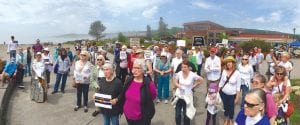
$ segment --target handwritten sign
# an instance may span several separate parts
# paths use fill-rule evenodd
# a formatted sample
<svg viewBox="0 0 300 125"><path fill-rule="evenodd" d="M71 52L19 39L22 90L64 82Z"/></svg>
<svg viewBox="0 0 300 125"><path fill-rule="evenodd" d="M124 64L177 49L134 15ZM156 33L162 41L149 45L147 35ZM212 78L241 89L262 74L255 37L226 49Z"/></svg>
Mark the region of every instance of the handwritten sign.
<svg viewBox="0 0 300 125"><path fill-rule="evenodd" d="M185 47L186 45L186 41L184 40L177 40L176 45L179 46Z"/></svg>

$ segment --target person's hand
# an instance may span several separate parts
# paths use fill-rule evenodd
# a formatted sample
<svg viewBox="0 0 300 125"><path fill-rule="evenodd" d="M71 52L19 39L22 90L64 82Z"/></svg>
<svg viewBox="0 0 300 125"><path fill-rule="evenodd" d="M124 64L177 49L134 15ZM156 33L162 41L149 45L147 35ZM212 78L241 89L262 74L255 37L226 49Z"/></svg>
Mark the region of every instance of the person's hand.
<svg viewBox="0 0 300 125"><path fill-rule="evenodd" d="M111 100L110 101L112 105L116 105L116 104L118 101L118 99L116 98Z"/></svg>
<svg viewBox="0 0 300 125"><path fill-rule="evenodd" d="M164 75L164 71L160 71L160 75Z"/></svg>
<svg viewBox="0 0 300 125"><path fill-rule="evenodd" d="M234 104L238 104L238 102L239 100L237 96L234 101Z"/></svg>

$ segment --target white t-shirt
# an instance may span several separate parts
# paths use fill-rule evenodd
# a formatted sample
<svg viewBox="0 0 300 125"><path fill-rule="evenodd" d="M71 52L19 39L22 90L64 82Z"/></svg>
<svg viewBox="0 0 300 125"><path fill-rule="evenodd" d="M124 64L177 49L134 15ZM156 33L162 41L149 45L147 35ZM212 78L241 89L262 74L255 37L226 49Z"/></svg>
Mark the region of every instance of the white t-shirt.
<svg viewBox="0 0 300 125"><path fill-rule="evenodd" d="M287 71L288 70L292 70L293 68L293 67L290 61L285 62L281 61L281 63L280 61L278 65L281 66L285 67Z"/></svg>
<svg viewBox="0 0 300 125"><path fill-rule="evenodd" d="M171 64L171 68L172 66L174 71L173 72L175 75L175 71L176 71L179 64L182 63L182 58L179 58L179 60L176 56L174 59L173 57Z"/></svg>
<svg viewBox="0 0 300 125"><path fill-rule="evenodd" d="M264 59L264 57L263 53L257 53L257 62L259 63L263 61Z"/></svg>
<svg viewBox="0 0 300 125"><path fill-rule="evenodd" d="M239 64L238 67L238 71L240 72L241 78L241 85L248 85L246 86L250 87L250 81L253 76L254 72L252 66L248 64L244 66L241 65L243 64Z"/></svg>
<svg viewBox="0 0 300 125"><path fill-rule="evenodd" d="M249 57L249 64L253 66L257 64L258 63L257 56L252 56L254 57L250 56Z"/></svg>
<svg viewBox="0 0 300 125"><path fill-rule="evenodd" d="M195 72L194 74L191 70L189 73L188 77L186 78L183 77L183 72L181 71L179 72L178 72L176 76L176 80L179 80L179 85L181 86L180 91L181 93L179 94L183 95L188 94L192 94L192 90L195 80L196 82L199 78L200 80L200 76L198 76Z"/></svg>
<svg viewBox="0 0 300 125"><path fill-rule="evenodd" d="M226 80L227 80L227 76L231 75L229 74L227 74L226 70L223 70L221 78L219 85L219 86L224 88L222 90L225 94L230 95L235 95L237 91L240 91L241 81L241 76L239 72L240 71L235 71L233 75L232 73L231 79L230 77L229 81L224 87L223 86L224 85Z"/></svg>
<svg viewBox="0 0 300 125"><path fill-rule="evenodd" d="M202 64L204 56L204 55L203 51L198 51L200 52L197 52L195 56L196 56L197 65L198 64Z"/></svg>
<svg viewBox="0 0 300 125"><path fill-rule="evenodd" d="M272 90L272 94L276 94L275 93L279 92L279 88L281 93L283 90L283 86L284 82L282 82L277 86L273 86ZM291 85L290 80L287 80L286 85L286 87L290 87ZM272 78L271 77L271 79L272 79Z"/></svg>

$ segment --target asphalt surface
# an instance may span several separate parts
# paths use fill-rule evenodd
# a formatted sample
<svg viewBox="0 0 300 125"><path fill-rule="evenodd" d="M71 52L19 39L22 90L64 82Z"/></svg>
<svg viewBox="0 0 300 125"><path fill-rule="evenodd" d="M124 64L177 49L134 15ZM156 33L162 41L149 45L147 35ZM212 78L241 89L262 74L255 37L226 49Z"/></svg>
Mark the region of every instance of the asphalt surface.
<svg viewBox="0 0 300 125"><path fill-rule="evenodd" d="M48 100L44 103L38 103L31 101L30 96L30 77L27 77L24 79L25 83L25 89L17 89L14 93L11 100L8 115L9 119L8 123L11 125L99 125L103 124L102 118L101 114L95 117L92 116L92 114L95 109L92 98L94 91L90 88L89 97L89 110L86 114L81 107L76 113L73 109L76 103L76 90L71 87L71 79L69 76L67 82L65 92L64 94L60 92L55 94L51 94L55 80L55 74L51 73L51 87L48 91ZM152 121L152 125L175 125L175 109L170 103L166 104L162 102L156 104L156 113ZM202 84L195 90L194 97L194 103L197 110L195 118L191 121L191 125L204 125L206 117L206 110L204 107L204 97L206 93L206 84ZM300 72L296 65L291 78L299 78L299 74ZM217 123L219 124L223 123L223 112L219 112L217 116ZM120 124L125 125L127 124L123 114L120 119ZM235 116L239 110L240 105L235 105ZM266 69L266 65L264 62L262 70L263 74ZM300 59L294 60L294 64L300 64ZM172 85L169 86L172 88Z"/></svg>

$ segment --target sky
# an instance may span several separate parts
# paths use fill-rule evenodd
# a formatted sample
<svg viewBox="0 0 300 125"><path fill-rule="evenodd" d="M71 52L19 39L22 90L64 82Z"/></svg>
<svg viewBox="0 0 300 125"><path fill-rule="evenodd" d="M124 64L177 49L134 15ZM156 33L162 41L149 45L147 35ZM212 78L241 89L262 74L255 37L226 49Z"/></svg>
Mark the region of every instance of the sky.
<svg viewBox="0 0 300 125"><path fill-rule="evenodd" d="M114 33L128 31L145 31L148 24L153 29L157 29L159 18L163 17L169 28L174 27L182 27L183 23L188 22L208 20L222 25L226 27L237 28L246 28L272 30L289 33L293 33L293 28L296 28L296 34L300 34L300 0L213 0L0 0L0 43L10 40L10 36L14 35L17 40L21 43L29 43L34 42L38 37L43 41L47 41L47 38L59 35L72 33L87 34L91 23L99 19L106 27L105 33Z"/></svg>

